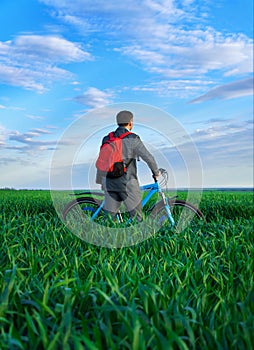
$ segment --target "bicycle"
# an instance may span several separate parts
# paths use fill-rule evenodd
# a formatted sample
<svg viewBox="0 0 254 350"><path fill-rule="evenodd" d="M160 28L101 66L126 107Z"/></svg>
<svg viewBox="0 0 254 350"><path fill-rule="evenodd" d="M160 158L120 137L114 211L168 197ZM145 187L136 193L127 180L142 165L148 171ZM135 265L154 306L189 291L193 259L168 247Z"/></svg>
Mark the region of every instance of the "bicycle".
<svg viewBox="0 0 254 350"><path fill-rule="evenodd" d="M200 226L206 222L202 212L192 204L184 200L179 199L175 196L171 198L166 196L161 186L167 184L168 178L168 172L164 169L159 169L162 179L159 183L154 177L154 183L141 186L141 191L147 191L142 198L142 208L145 218L151 218L152 220L156 220L160 228L175 228L180 231L187 227L191 227L192 230L200 229ZM75 225L79 225L83 220L85 218L101 225L115 227L122 227L135 224L135 220L133 220L125 213L117 212L115 222L105 212L103 208L104 202L103 198L104 196L103 192L89 191L73 194L77 196L86 195L83 197L79 197L73 200L66 205L62 213L64 222L72 221ZM152 199L156 193L161 197L160 201Z"/></svg>

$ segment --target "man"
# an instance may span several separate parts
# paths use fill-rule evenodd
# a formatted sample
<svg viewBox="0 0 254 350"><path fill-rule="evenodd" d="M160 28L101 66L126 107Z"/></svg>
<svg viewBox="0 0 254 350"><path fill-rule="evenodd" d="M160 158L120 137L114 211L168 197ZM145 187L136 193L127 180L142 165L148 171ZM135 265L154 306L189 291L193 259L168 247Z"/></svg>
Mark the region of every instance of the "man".
<svg viewBox="0 0 254 350"><path fill-rule="evenodd" d="M140 157L145 161L151 170L154 178L158 177L160 173L158 167L154 158L150 152L146 148L138 135L132 133L125 136L122 140L122 145L123 161L127 166L127 170L125 174L118 178L110 178L103 176L98 170L97 173L96 182L102 184L102 188L105 192L105 202L104 209L113 216L117 213L120 208L121 203L123 202L131 217L136 219L138 221L142 221L142 213L141 196L137 174L137 167L136 160ZM119 127L114 131L114 135L117 137L133 129L133 114L129 111L120 111L116 117L116 121ZM103 144L109 139L108 135L103 138L102 143Z"/></svg>

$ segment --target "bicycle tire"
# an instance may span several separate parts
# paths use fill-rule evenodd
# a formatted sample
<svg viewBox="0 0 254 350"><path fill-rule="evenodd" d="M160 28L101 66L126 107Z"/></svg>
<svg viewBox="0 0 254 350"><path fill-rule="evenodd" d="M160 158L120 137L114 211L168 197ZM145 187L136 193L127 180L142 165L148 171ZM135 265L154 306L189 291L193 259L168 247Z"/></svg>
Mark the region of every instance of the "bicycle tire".
<svg viewBox="0 0 254 350"><path fill-rule="evenodd" d="M174 199L169 201L170 209L175 222L174 229L175 231L180 232L186 229L190 229L193 232L197 232L201 230L203 226L206 222L205 218L202 212L192 204L184 200ZM172 225L169 219L166 211L164 202L160 200L160 202L156 204L151 214L154 219L156 219L160 227L168 228L172 228Z"/></svg>
<svg viewBox="0 0 254 350"><path fill-rule="evenodd" d="M70 221L70 215L74 216L73 219L77 224L84 219L84 216L89 217L91 217L99 207L102 201L98 200L93 199L95 198L89 197L79 197L68 203L67 204L64 208L62 214L64 222L68 222L68 218ZM102 208L101 214L103 214L103 210ZM99 218L101 215L97 217Z"/></svg>

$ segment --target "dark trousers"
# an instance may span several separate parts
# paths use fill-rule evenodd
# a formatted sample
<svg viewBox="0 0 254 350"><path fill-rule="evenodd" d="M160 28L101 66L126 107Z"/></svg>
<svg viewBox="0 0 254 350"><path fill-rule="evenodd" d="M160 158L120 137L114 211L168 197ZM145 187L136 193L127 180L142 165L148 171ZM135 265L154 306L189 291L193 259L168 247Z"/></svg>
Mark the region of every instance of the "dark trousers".
<svg viewBox="0 0 254 350"><path fill-rule="evenodd" d="M127 211L133 219L135 217L137 221L142 221L142 212L141 195L138 181L134 179L128 182L126 186L126 191L107 191L104 186L105 195L105 199L104 210L108 212L113 216L118 212L122 203L124 204Z"/></svg>

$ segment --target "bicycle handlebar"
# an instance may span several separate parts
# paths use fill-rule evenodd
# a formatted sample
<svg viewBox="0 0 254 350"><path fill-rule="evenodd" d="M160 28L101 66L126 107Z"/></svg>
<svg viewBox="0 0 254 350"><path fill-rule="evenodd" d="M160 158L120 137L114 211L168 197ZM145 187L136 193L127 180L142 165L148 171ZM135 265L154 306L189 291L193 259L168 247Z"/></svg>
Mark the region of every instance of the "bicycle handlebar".
<svg viewBox="0 0 254 350"><path fill-rule="evenodd" d="M158 176L163 175L166 175L167 173L167 171L165 169L161 168L157 169L159 170L160 174L157 176L154 175L152 175L153 178L155 182L158 182L157 177L158 179Z"/></svg>
<svg viewBox="0 0 254 350"><path fill-rule="evenodd" d="M167 173L167 170L163 168L159 168L160 174L164 174Z"/></svg>

